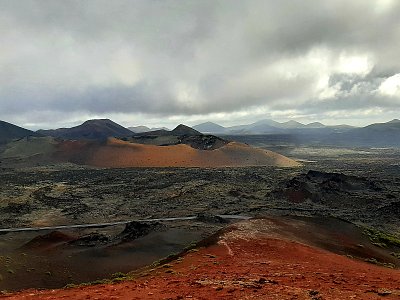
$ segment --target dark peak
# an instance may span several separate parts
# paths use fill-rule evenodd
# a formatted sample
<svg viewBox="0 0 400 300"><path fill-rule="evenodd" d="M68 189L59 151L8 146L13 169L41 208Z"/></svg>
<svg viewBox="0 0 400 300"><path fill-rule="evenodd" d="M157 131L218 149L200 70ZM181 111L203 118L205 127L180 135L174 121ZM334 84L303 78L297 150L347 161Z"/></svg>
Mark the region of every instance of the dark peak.
<svg viewBox="0 0 400 300"><path fill-rule="evenodd" d="M190 127L183 124L180 124L170 132L176 135L202 135L200 132Z"/></svg>
<svg viewBox="0 0 400 300"><path fill-rule="evenodd" d="M4 121L0 121L0 144L6 143L14 139L17 139L30 136L41 136L41 134L40 133L36 133L32 131L15 125Z"/></svg>
<svg viewBox="0 0 400 300"><path fill-rule="evenodd" d="M103 124L116 123L109 119L91 119L86 121L81 125L87 124L85 125L92 124Z"/></svg>
<svg viewBox="0 0 400 300"><path fill-rule="evenodd" d="M116 123L109 119L92 119L86 121L80 125L69 128L61 128L53 130L49 130L41 131L43 134L64 139L74 139L95 140L103 140L109 137L126 137L132 135L132 131Z"/></svg>
<svg viewBox="0 0 400 300"><path fill-rule="evenodd" d="M13 131L14 130L22 130L26 132L29 132L33 133L32 131L19 126L13 124L5 121L0 120L0 129L3 130Z"/></svg>
<svg viewBox="0 0 400 300"><path fill-rule="evenodd" d="M192 128L188 126L183 124L179 124L174 130L182 128L186 129L190 129Z"/></svg>
<svg viewBox="0 0 400 300"><path fill-rule="evenodd" d="M389 123L400 123L400 120L398 119L394 119L388 122Z"/></svg>
<svg viewBox="0 0 400 300"><path fill-rule="evenodd" d="M9 127L16 127L23 128L21 127L20 127L11 123L1 120L0 121L0 125L6 127L6 126Z"/></svg>

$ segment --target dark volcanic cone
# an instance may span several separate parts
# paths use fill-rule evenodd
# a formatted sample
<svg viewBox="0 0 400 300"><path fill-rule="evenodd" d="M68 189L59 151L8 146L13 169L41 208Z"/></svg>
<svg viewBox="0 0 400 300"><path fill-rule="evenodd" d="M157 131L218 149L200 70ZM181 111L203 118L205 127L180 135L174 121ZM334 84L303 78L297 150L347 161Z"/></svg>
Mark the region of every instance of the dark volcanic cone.
<svg viewBox="0 0 400 300"><path fill-rule="evenodd" d="M45 250L59 245L68 242L75 240L76 238L75 236L69 235L59 231L53 231L49 233L44 235L40 235L34 238L30 241L21 247L21 249L26 250Z"/></svg>
<svg viewBox="0 0 400 300"><path fill-rule="evenodd" d="M122 241L120 242L128 242L136 239L146 235L154 231L159 231L164 229L165 227L166 226L158 222L150 223L143 223L134 221L129 223L127 223L125 229L116 237Z"/></svg>

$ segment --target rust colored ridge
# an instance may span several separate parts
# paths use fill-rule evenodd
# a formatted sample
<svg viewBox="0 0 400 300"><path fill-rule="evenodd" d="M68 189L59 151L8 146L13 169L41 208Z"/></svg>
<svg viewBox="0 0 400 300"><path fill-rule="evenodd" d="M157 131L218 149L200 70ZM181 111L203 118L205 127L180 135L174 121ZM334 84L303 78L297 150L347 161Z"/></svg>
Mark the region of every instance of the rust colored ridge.
<svg viewBox="0 0 400 300"><path fill-rule="evenodd" d="M55 154L56 159L63 161L100 167L109 167L113 168L130 167L213 167L236 166L269 166L290 167L299 166L299 163L282 155L272 152L251 147L241 143L231 142L224 146L214 150L199 150L183 144L168 146L160 146L130 143L113 138L109 138L106 143L87 142L79 141L64 141L60 143Z"/></svg>
<svg viewBox="0 0 400 300"><path fill-rule="evenodd" d="M40 235L36 237L21 247L21 250L45 250L50 249L56 246L64 243L70 241L75 240L77 237L70 235L64 233L59 231L53 231L49 233L44 235Z"/></svg>
<svg viewBox="0 0 400 300"><path fill-rule="evenodd" d="M303 235L304 243L292 240L290 236L290 227L296 220L288 221L284 219L280 225L275 218L244 221L229 227L214 237L208 245L188 252L176 260L138 274L135 279L113 284L105 284L67 289L44 291L30 290L5 296L8 299L200 299L314 299L383 299L400 299L400 271L370 264L307 245L307 233Z"/></svg>

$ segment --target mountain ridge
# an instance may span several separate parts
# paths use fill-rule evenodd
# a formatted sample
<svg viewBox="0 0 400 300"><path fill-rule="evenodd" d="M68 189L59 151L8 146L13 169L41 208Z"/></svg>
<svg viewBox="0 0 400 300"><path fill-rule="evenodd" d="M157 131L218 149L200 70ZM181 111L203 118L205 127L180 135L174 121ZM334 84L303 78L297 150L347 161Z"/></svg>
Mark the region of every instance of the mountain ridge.
<svg viewBox="0 0 400 300"><path fill-rule="evenodd" d="M23 138L29 136L41 136L41 134L35 132L24 128L5 121L0 121L0 144L2 144L6 143L15 139Z"/></svg>
<svg viewBox="0 0 400 300"><path fill-rule="evenodd" d="M66 139L84 139L93 140L106 139L111 136L116 137L120 137L132 135L132 131L120 125L109 119L92 119L86 121L79 125L69 128L64 128L45 130L38 130L37 132L43 135Z"/></svg>
<svg viewBox="0 0 400 300"><path fill-rule="evenodd" d="M140 126L131 126L126 128L128 129L135 133L140 133L153 131L162 130L169 130L168 128L164 127L154 127L150 128L146 126L142 125L138 125Z"/></svg>
<svg viewBox="0 0 400 300"><path fill-rule="evenodd" d="M268 119L260 120L250 124L225 127L213 122L205 122L191 127L181 124L172 130L161 129L153 131L135 133L109 119L94 119L86 121L79 125L69 128L64 128L45 130L39 130L35 132L4 121L0 121L0 143L6 143L14 139L29 136L51 136L56 138L69 139L73 139L104 140L110 137L117 137L117 138L137 136L198 136L204 134L239 135L287 134L299 136L306 142L313 142L334 145L367 146L400 146L400 119L394 119L387 122L379 123L375 123L362 127L354 127L347 125L325 125L319 122L304 124L293 120L281 123Z"/></svg>

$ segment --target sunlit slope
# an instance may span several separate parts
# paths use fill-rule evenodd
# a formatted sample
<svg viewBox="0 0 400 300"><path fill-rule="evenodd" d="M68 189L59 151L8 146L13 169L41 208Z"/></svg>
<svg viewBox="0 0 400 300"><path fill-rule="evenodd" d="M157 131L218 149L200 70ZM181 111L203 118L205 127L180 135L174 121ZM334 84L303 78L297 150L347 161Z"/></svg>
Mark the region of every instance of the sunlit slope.
<svg viewBox="0 0 400 300"><path fill-rule="evenodd" d="M122 141L111 137L105 144L81 142L79 141L65 141L59 144L57 151L54 155L57 160L100 167L211 167L234 166L270 166L291 167L300 165L295 161L276 153L254 148L240 143L232 142L220 148L213 150L199 150L183 144L168 146L161 146L137 144Z"/></svg>

